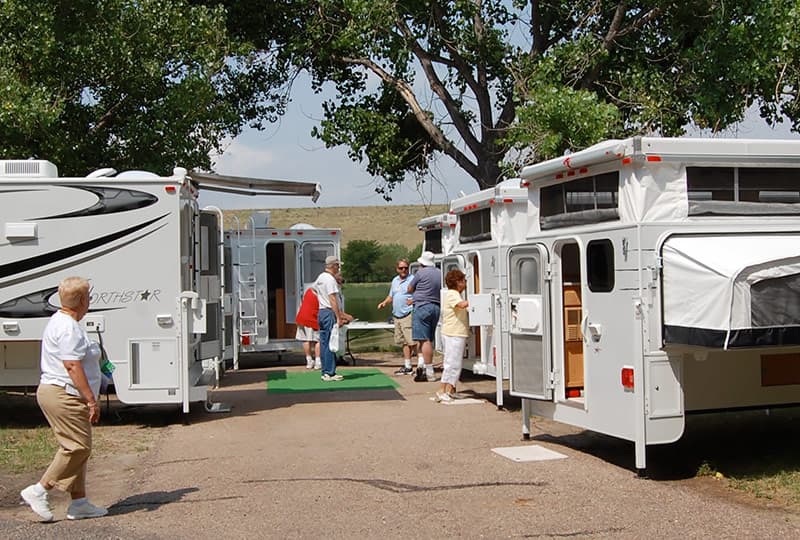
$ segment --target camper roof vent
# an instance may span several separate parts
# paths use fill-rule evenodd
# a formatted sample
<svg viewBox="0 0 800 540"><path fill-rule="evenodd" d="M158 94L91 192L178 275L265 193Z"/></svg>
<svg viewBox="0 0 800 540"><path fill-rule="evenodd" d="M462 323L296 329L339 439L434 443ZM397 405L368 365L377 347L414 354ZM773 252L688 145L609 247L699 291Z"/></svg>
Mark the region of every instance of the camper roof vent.
<svg viewBox="0 0 800 540"><path fill-rule="evenodd" d="M57 167L52 163L45 160L0 160L0 176L17 177L58 177Z"/></svg>
<svg viewBox="0 0 800 540"><path fill-rule="evenodd" d="M261 211L257 211L252 213L250 218L252 221L254 229L264 229L269 228L270 218L270 212L267 210L263 210Z"/></svg>

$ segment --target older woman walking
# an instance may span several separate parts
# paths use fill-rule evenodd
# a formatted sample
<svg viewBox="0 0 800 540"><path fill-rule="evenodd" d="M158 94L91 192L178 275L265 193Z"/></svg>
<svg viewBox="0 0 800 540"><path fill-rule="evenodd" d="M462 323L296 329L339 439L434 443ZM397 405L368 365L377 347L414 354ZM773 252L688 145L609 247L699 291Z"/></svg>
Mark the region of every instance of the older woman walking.
<svg viewBox="0 0 800 540"><path fill-rule="evenodd" d="M21 497L43 521L50 521L54 518L48 497L49 491L55 487L71 494L71 500L66 517L71 520L106 516L107 510L92 504L86 497L86 480L87 464L92 448L92 424L99 421L100 411L97 401L101 380L99 361L101 355L99 346L92 342L79 322L89 310L89 281L79 277L69 277L61 281L58 290L61 307L51 318L44 331L41 347L41 377L37 392L37 401L55 435L60 447L49 467L39 481L21 491Z"/></svg>

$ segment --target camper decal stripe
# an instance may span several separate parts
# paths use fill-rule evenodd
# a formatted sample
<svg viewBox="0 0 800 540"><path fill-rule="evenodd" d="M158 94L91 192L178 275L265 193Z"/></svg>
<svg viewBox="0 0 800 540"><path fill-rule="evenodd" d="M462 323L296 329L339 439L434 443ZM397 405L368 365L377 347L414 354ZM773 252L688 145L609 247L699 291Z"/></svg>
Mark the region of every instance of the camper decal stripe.
<svg viewBox="0 0 800 540"><path fill-rule="evenodd" d="M154 219L114 233L72 246L19 261L2 265L0 265L0 279L36 268L48 265L53 263L82 253L97 248L140 230L164 218L168 213Z"/></svg>
<svg viewBox="0 0 800 540"><path fill-rule="evenodd" d="M149 206L158 202L158 198L150 193L125 189L91 186L70 185L66 187L88 191L96 195L99 199L95 204L87 208L59 215L35 218L31 221L54 219L60 219L74 217L82 217L109 214L139 209Z"/></svg>
<svg viewBox="0 0 800 540"><path fill-rule="evenodd" d="M46 289L34 292L8 301L0 305L0 317L15 319L38 318L48 318L60 308L50 303L49 300L53 295L57 294L58 287L51 287ZM122 308L108 308L94 309L90 308L89 313L111 311Z"/></svg>
<svg viewBox="0 0 800 540"><path fill-rule="evenodd" d="M728 342L728 349L733 348L800 345L800 326L783 326L779 327L766 327L732 330ZM727 331L721 330L665 325L664 330L664 340L666 344L683 344L722 349L725 345Z"/></svg>

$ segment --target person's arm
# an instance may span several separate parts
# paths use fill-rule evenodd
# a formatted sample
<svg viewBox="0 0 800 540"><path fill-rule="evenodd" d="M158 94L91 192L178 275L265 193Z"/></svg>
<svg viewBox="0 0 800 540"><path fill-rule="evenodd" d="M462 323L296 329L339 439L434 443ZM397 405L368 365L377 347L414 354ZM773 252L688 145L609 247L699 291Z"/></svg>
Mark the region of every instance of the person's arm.
<svg viewBox="0 0 800 540"><path fill-rule="evenodd" d="M331 310L335 313L338 326L342 326L343 322L342 313L339 306L336 292L328 294L331 305Z"/></svg>
<svg viewBox="0 0 800 540"><path fill-rule="evenodd" d="M465 309L469 306L469 302L467 300L463 300L454 305L456 308Z"/></svg>
<svg viewBox="0 0 800 540"><path fill-rule="evenodd" d="M72 385L77 389L80 395L86 402L89 408L90 422L97 423L100 417L100 411L94 395L90 387L84 370L81 361L77 360L64 360L63 363L66 370L72 381Z"/></svg>
<svg viewBox="0 0 800 540"><path fill-rule="evenodd" d="M392 297L390 293L383 301L382 301L377 305L378 309L381 309L387 305L392 302Z"/></svg>

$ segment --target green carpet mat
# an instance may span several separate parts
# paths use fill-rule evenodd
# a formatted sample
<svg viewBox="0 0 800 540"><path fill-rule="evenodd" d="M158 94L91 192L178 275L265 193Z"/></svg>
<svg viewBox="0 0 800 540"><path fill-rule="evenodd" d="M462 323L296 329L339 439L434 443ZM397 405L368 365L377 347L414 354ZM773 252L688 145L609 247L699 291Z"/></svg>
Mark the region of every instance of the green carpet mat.
<svg viewBox="0 0 800 540"><path fill-rule="evenodd" d="M394 389L400 385L376 368L368 368L366 369L338 369L337 373L345 378L341 381L323 382L319 371L314 370L302 371L277 371L269 372L267 378L267 392L274 393L317 392L324 391Z"/></svg>

